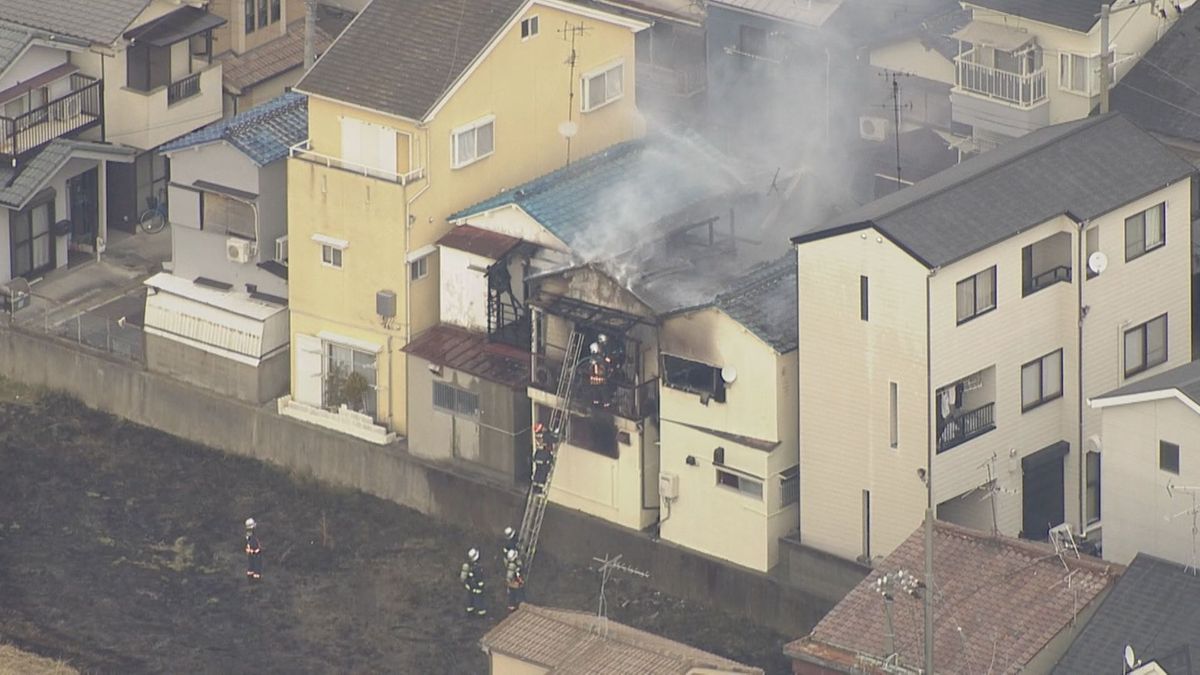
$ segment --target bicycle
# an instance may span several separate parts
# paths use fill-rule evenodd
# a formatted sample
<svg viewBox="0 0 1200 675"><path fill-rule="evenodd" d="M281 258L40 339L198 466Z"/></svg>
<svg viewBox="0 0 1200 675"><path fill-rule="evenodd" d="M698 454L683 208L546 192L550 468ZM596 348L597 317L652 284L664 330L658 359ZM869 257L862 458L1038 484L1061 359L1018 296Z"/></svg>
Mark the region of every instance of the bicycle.
<svg viewBox="0 0 1200 675"><path fill-rule="evenodd" d="M164 201L160 190L159 195L146 197L147 209L139 216L139 223L142 230L147 233L152 234L162 231L165 227L167 223L167 215Z"/></svg>

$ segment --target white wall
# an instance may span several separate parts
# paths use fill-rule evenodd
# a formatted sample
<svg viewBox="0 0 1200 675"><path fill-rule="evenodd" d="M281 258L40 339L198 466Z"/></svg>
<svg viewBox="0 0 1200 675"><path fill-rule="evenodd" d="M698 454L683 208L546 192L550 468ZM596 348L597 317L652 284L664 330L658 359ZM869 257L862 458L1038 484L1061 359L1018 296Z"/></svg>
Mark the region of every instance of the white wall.
<svg viewBox="0 0 1200 675"><path fill-rule="evenodd" d="M511 205L466 219L468 224L487 230L504 234L530 242L546 248L567 252L567 247L553 235L517 206Z"/></svg>
<svg viewBox="0 0 1200 675"><path fill-rule="evenodd" d="M464 251L440 246L440 316L442 322L476 331L487 331L487 316L488 280L483 270L495 262L491 259ZM514 285L519 283L520 277L514 277Z"/></svg>
<svg viewBox="0 0 1200 675"><path fill-rule="evenodd" d="M63 50L37 45L33 45L6 71L0 77L0 92L28 80L68 61L68 53Z"/></svg>

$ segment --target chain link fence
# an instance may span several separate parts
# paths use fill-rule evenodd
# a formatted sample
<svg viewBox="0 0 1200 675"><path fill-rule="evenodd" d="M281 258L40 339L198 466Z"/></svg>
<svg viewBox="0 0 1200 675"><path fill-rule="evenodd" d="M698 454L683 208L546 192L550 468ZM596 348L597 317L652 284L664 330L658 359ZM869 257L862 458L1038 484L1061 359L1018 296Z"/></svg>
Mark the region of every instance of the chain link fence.
<svg viewBox="0 0 1200 675"><path fill-rule="evenodd" d="M131 361L144 362L144 333L141 328L119 319L115 320L94 313L84 312L48 328L51 334L74 341L79 344L110 353Z"/></svg>

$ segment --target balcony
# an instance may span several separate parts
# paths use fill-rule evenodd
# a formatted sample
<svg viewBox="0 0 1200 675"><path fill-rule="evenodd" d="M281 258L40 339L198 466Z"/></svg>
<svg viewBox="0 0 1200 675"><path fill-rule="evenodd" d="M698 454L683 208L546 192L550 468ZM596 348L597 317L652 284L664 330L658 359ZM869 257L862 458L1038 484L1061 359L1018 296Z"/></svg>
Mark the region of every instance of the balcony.
<svg viewBox="0 0 1200 675"><path fill-rule="evenodd" d="M942 421L939 429L937 451L941 453L995 429L994 412L994 403L988 403L980 407L961 413L957 413Z"/></svg>
<svg viewBox="0 0 1200 675"><path fill-rule="evenodd" d="M167 104L171 105L179 101L198 95L201 90L200 72L196 72L182 79L168 85L167 92Z"/></svg>
<svg viewBox="0 0 1200 675"><path fill-rule="evenodd" d="M658 410L658 390L659 382L657 378L638 383L636 376L630 374L628 365L610 378L611 386L607 394L608 406L604 406L593 399L593 392L587 381L586 368L582 365L575 371L575 380L572 385L571 409L585 415L593 408L601 408L624 419L639 420L656 415ZM564 364L565 348L547 344L544 354L533 354L533 375L531 379L531 387L555 395Z"/></svg>
<svg viewBox="0 0 1200 675"><path fill-rule="evenodd" d="M1044 68L1028 74L1012 72L973 62L968 54L955 58L956 66L956 88L970 93L1006 103L1025 110L1039 105L1046 100L1046 73Z"/></svg>
<svg viewBox="0 0 1200 675"><path fill-rule="evenodd" d="M421 168L402 173L356 163L337 157L326 155L312 150L311 140L306 140L293 146L289 150L289 157L302 161L361 175L406 185L424 178L425 170Z"/></svg>
<svg viewBox="0 0 1200 675"><path fill-rule="evenodd" d="M1071 257L1072 257L1071 235L1065 232L1061 232L1024 247L1022 251L1022 281L1023 297L1034 293L1061 282L1071 283L1072 277Z"/></svg>
<svg viewBox="0 0 1200 675"><path fill-rule="evenodd" d="M58 138L82 131L100 124L103 113L103 82L97 79L73 73L70 77L71 92L16 117L0 117L0 158L12 160L27 154Z"/></svg>

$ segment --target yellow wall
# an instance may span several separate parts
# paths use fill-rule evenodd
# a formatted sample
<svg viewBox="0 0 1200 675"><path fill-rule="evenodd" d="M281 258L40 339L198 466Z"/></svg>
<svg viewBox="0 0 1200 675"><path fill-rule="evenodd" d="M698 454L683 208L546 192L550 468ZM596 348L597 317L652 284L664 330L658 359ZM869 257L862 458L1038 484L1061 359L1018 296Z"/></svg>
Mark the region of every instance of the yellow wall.
<svg viewBox="0 0 1200 675"><path fill-rule="evenodd" d="M309 334L328 329L380 343L390 335L398 351L407 339L438 321L438 256L429 256L429 276L409 285L406 254L434 243L448 230L447 216L459 209L563 165L566 147L556 129L565 116L569 73L564 63L571 49L554 31L568 20L591 28L577 43L578 74L624 58L624 97L592 113L573 113L580 129L572 144L576 158L642 134L643 124L636 110L634 91L634 33L628 28L535 5L528 13L539 15L540 35L522 43L518 23L514 23L490 54L431 118L422 123L315 97L309 99L309 126L313 152L334 158L341 157L341 116L346 116L397 130L397 173L421 170L420 179L401 189L394 183L315 165L312 161L292 159L289 171L289 242L294 242L290 262L291 306L294 331ZM489 115L495 115L495 153L459 170L451 169L451 130ZM391 404L380 394L380 415L396 432L405 433L403 353L395 353ZM321 266L318 247L310 241L315 231L350 240L343 271L331 271ZM374 294L381 289L395 290L400 301L394 331L383 330L374 312ZM411 295L411 322L406 315L404 299ZM322 176L328 181L326 193L319 190ZM370 189L372 203L364 206ZM381 364L380 387L385 386Z"/></svg>
<svg viewBox="0 0 1200 675"><path fill-rule="evenodd" d="M544 675L549 669L530 663L500 653L490 652L491 664L490 675Z"/></svg>

